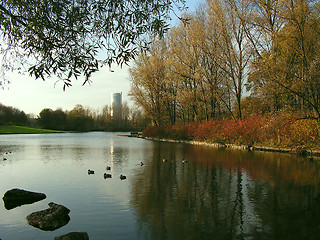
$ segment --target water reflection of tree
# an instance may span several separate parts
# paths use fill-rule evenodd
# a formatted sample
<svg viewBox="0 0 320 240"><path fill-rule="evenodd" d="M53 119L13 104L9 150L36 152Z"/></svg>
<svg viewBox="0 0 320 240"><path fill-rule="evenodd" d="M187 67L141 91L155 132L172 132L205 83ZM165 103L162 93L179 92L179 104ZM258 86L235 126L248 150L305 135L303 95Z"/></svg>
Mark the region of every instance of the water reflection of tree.
<svg viewBox="0 0 320 240"><path fill-rule="evenodd" d="M179 145L171 144L156 144L153 149L153 156L141 176L137 176L132 189L132 200L137 210L137 217L145 239L287 239L305 239L319 231L320 222L318 218L319 214L319 169L315 168L319 163L301 161L285 155L263 154L216 150L188 146L183 148ZM188 159L188 164L181 164L182 156ZM302 176L300 185L295 175ZM168 162L162 162L164 155L168 157Z"/></svg>

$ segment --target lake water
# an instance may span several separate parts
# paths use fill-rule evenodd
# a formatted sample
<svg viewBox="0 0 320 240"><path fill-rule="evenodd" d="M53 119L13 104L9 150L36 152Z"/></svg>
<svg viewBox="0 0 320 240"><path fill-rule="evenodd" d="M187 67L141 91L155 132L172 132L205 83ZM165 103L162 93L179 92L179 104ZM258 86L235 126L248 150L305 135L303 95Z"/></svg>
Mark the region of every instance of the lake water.
<svg viewBox="0 0 320 240"><path fill-rule="evenodd" d="M0 240L36 239L44 240L75 231L83 231L88 233L90 240L175 239L319 239L320 229L320 162L283 154L227 150L186 144L166 143L134 138L117 137L117 133L88 133L45 134L37 135L0 135L0 151L7 160L0 162L0 193L2 197L7 190L16 188L45 193L47 198L39 202L6 211L2 203L0 207ZM54 231L43 231L27 224L26 216L35 211L46 209L51 201L65 206L71 210L69 224ZM104 179L104 172L112 173L112 178ZM95 174L88 175L88 168L95 170ZM120 180L120 174L126 175L128 179ZM106 171L106 166L110 166L112 171Z"/></svg>

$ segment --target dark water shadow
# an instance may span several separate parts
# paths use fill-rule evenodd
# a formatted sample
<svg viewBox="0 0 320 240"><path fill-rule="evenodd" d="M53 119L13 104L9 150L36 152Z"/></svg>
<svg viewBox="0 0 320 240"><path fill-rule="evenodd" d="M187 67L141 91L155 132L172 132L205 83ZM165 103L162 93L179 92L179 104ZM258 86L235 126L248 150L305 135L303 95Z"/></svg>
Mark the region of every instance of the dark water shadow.
<svg viewBox="0 0 320 240"><path fill-rule="evenodd" d="M237 151L180 144L160 143L154 142L152 159L144 159L149 164L144 169L141 175L137 176L132 187L132 201L136 210L138 222L141 230L139 234L146 239L316 239L320 230L320 187L320 165L318 161L311 162L305 159L283 154Z"/></svg>

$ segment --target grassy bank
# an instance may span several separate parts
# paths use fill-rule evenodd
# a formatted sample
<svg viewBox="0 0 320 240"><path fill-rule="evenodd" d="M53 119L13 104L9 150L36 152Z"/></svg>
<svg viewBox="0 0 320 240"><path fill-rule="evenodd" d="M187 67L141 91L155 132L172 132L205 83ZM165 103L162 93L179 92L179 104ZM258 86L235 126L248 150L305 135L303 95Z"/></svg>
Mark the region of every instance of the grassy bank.
<svg viewBox="0 0 320 240"><path fill-rule="evenodd" d="M32 134L49 133L60 133L64 131L51 130L45 129L43 129L33 128L21 126L0 126L0 134Z"/></svg>

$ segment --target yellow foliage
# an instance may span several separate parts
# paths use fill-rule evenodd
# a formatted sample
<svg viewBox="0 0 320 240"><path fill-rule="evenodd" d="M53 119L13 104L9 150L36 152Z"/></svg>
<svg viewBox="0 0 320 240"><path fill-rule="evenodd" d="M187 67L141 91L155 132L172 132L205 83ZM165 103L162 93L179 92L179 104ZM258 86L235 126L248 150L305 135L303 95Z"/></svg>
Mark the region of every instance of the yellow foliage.
<svg viewBox="0 0 320 240"><path fill-rule="evenodd" d="M297 144L303 145L307 143L310 144L315 144L319 143L320 138L320 125L317 121L309 119L305 119L294 122L292 125L292 132L291 130L292 136L292 140Z"/></svg>

